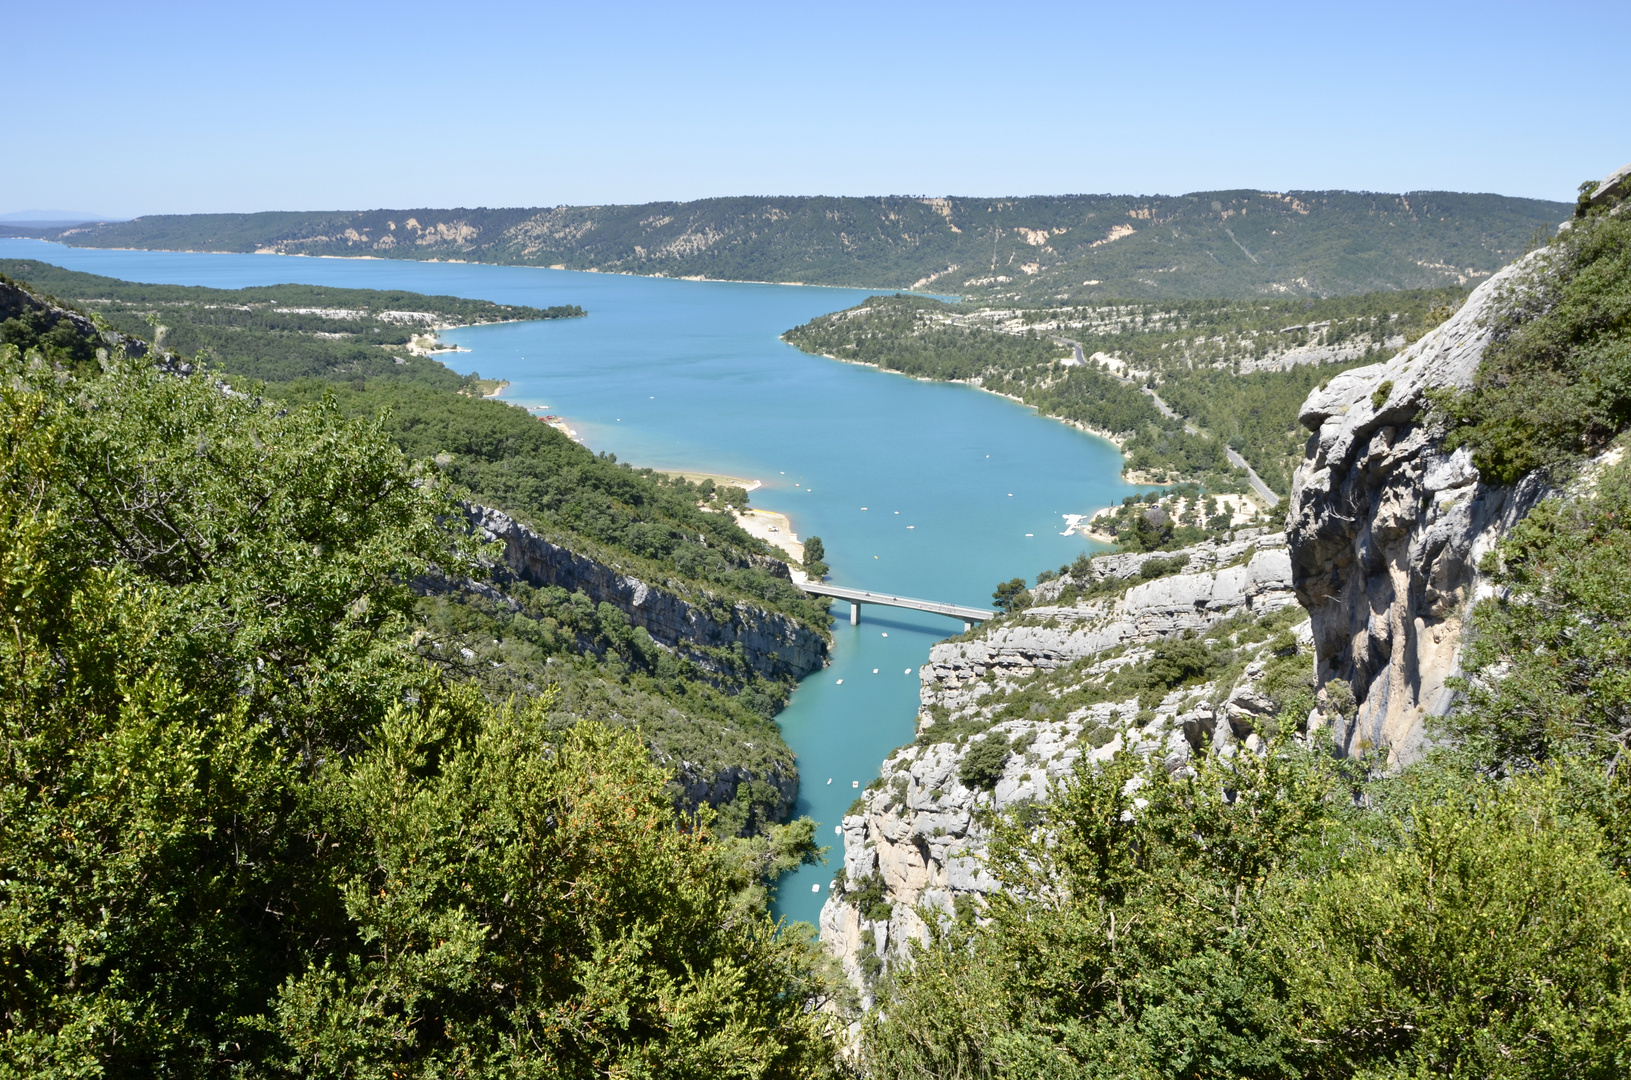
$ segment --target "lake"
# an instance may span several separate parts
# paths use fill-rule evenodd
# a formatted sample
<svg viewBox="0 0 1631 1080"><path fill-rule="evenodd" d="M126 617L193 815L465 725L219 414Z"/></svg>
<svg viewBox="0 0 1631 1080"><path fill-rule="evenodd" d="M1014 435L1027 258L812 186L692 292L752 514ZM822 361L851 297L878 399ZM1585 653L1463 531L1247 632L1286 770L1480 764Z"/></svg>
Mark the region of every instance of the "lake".
<svg viewBox="0 0 1631 1080"><path fill-rule="evenodd" d="M457 370L510 381L503 398L560 415L589 446L640 466L727 474L761 481L752 505L788 513L799 536L822 536L834 584L988 608L996 582L1056 568L1096 545L1078 536L1063 536L1065 514L1089 513L1138 490L1121 481L1116 447L1006 399L960 385L927 382L801 353L778 340L782 332L815 316L854 305L871 293L863 290L684 281L476 264L76 249L29 240L0 239L0 257L38 259L77 270L130 280L230 288L287 282L445 294L536 306L579 304L590 313L586 319L469 327L442 335L468 351L442 357ZM847 602L835 601L833 663L802 681L778 721L798 760L802 781L797 811L819 821L818 839L836 846L835 825L890 751L913 738L921 666L934 642L963 629L955 620L899 609L864 607L859 627L849 626ZM789 918L814 922L842 853L835 848L826 867L806 867L782 880L777 909Z"/></svg>

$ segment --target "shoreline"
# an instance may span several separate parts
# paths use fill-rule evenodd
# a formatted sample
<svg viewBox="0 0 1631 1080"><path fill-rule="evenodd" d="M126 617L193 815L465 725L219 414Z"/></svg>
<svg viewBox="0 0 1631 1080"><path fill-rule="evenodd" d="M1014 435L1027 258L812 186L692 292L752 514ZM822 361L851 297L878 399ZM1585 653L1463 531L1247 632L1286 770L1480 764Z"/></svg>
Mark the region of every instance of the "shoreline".
<svg viewBox="0 0 1631 1080"><path fill-rule="evenodd" d="M887 368L875 363L841 358L824 353L808 353L783 339L783 343L805 355L814 356L849 365L865 367L887 374L927 383L936 384L968 386L985 393L1011 401L1033 411L1040 417L1062 423L1110 443L1122 452L1129 434L1111 432L1076 420L1047 413L1018 397L990 389L971 379L939 379L911 374ZM1153 482L1128 478L1129 483L1145 484ZM1121 475L1126 476L1124 469Z"/></svg>
<svg viewBox="0 0 1631 1080"><path fill-rule="evenodd" d="M751 535L782 551L789 556L788 568L795 584L807 578L801 569L804 560L804 548L793 528L790 518L786 514L776 511L751 508L744 511L731 511L738 526Z"/></svg>
<svg viewBox="0 0 1631 1080"><path fill-rule="evenodd" d="M438 257L415 259L363 254L353 255L316 254L259 249L248 251L227 251L195 249L110 246L77 244L39 237L18 237L15 239L34 239L71 248L90 250L225 255L269 255L282 257L347 260L390 261L502 266L538 270L601 274L683 282L767 285L808 288L849 289L867 291L889 291L933 296L938 294L922 293L908 286L833 284L742 279L719 279L698 275L676 276L662 273L642 274L631 271L612 271L596 269L573 269L560 264L546 265Z"/></svg>
<svg viewBox="0 0 1631 1080"><path fill-rule="evenodd" d="M1124 449L1130 434L1111 432L1080 421L1048 413L1016 396L989 389L972 379L938 379L892 370L870 362L846 359L823 353L809 353L784 340L783 343L807 355L831 360L835 362L865 367L884 373L927 383L965 385L988 394L1011 401L1033 411L1037 416L1064 424L1112 444L1123 457L1124 467L1118 474L1126 483L1139 486L1169 487L1185 481L1156 480L1141 472L1127 470Z"/></svg>
<svg viewBox="0 0 1631 1080"><path fill-rule="evenodd" d="M764 486L762 481L725 474L703 471L653 468L655 472L670 476L676 476L697 484L705 480L711 480L716 486L731 486L740 487L749 493Z"/></svg>

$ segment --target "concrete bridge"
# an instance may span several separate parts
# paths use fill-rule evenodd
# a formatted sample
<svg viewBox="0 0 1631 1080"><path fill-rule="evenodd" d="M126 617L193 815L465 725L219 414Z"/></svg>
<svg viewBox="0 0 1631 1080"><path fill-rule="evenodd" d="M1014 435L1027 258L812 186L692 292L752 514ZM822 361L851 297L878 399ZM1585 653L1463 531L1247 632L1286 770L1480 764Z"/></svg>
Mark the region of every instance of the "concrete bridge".
<svg viewBox="0 0 1631 1080"><path fill-rule="evenodd" d="M990 610L853 589L806 580L797 583L799 588L811 594L828 596L850 601L850 625L858 625L861 606L866 603L917 610L962 619L965 632L977 623L993 618L997 613Z"/></svg>

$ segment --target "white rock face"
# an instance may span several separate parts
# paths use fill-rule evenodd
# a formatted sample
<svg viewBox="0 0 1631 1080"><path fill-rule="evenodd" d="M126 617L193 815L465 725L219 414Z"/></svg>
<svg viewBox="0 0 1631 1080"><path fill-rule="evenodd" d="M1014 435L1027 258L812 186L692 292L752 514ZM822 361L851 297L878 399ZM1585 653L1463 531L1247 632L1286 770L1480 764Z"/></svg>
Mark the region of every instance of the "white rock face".
<svg viewBox="0 0 1631 1080"><path fill-rule="evenodd" d="M889 962L908 940L925 935L924 917L954 916L958 897L981 897L998 887L981 861L988 837L980 812L1044 800L1083 754L1105 761L1126 745L1178 770L1195 750L1210 744L1231 753L1239 740L1256 739L1254 720L1273 707L1253 689L1263 662L1255 661L1215 707L1218 688L1210 685L1175 691L1142 716L1138 699L1090 704L1063 714L1004 720L987 729L1015 744L992 791L970 789L959 777L965 756L984 734L964 742L931 740L934 725L990 721L992 693L1017 687L1084 658L1101 658L1081 673L1084 678L1147 657L1150 643L1208 629L1242 611L1258 617L1295 604L1284 537L1254 533L1226 543L1207 543L1181 552L1103 557L1092 562L1092 580L1137 579L1144 561L1187 556L1185 572L1131 585L1119 596L1058 606L1061 593L1080 582L1065 579L1040 585L1033 594L1038 602L1019 619L998 621L968 636L935 645L923 670L918 742L898 750L885 762L880 783L862 793L855 811L843 818L845 887L830 894L820 916L820 936L870 1004L870 969ZM858 907L860 885L875 878L881 884L888 917L871 918Z"/></svg>
<svg viewBox="0 0 1631 1080"><path fill-rule="evenodd" d="M922 686L923 704L957 705L959 694L990 672L1011 679L1046 670L1120 646L1143 644L1189 631L1202 632L1241 609L1263 615L1296 602L1290 587L1290 558L1282 535L1258 535L1222 544L1206 543L1180 552L1107 556L1092 561L1095 580L1136 577L1144 562L1188 555L1189 565L1183 573L1136 584L1112 601L1088 601L1063 608L1052 604L1070 583L1067 578L1039 585L1033 594L1037 603L1016 623L1000 623L970 640L943 642L932 647Z"/></svg>
<svg viewBox="0 0 1631 1080"><path fill-rule="evenodd" d="M1342 373L1307 398L1299 419L1314 435L1293 483L1286 528L1297 598L1311 613L1320 685L1339 678L1350 684L1360 706L1351 722L1333 716L1337 746L1350 754L1383 748L1392 764L1406 763L1421 754L1424 718L1447 712L1455 699L1445 680L1458 673L1465 610L1485 587L1477 568L1480 558L1547 492L1540 480L1528 479L1512 487L1485 484L1465 450L1445 455L1438 434L1416 421L1432 388L1470 387L1491 334L1488 323L1514 285L1547 254L1543 249L1505 269L1480 286L1456 315L1387 362Z"/></svg>

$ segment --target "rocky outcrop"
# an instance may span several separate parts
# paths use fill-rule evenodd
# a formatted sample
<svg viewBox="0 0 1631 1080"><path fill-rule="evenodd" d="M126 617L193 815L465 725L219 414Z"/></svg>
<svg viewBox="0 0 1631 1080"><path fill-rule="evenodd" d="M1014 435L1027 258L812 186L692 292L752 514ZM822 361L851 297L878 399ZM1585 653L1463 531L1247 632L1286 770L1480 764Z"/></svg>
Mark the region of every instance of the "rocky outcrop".
<svg viewBox="0 0 1631 1080"><path fill-rule="evenodd" d="M933 647L923 673L917 742L896 751L843 820L844 869L820 915L820 935L869 1004L872 983L908 940L926 934L925 918L951 917L997 887L981 862L989 835L984 813L1044 799L1084 754L1103 761L1124 747L1160 759L1169 770L1182 769L1192 754L1210 745L1225 754L1258 744L1261 726L1274 707L1257 686L1267 658L1264 641L1241 647L1250 660L1227 683L1184 686L1145 709L1137 696L1070 707L1067 696L1090 680L1150 658L1152 645L1197 632L1224 632L1226 620L1242 615L1258 618L1294 607L1290 561L1282 536L1254 534L1171 553L1100 557L1079 580L1068 576L1036 587L1035 605L1018 618L1004 620ZM1003 738L1012 748L991 788L972 787L962 778L965 759L982 739ZM1047 698L1018 719L997 715L1007 691L1046 686ZM1144 566L1153 559L1188 561L1183 572L1145 581ZM1297 612L1286 620L1298 624L1295 641L1307 646L1307 624ZM1115 591L1071 599L1092 586Z"/></svg>
<svg viewBox="0 0 1631 1080"><path fill-rule="evenodd" d="M1408 762L1423 750L1424 717L1447 712L1456 696L1445 685L1459 670L1463 618L1483 589L1478 561L1547 491L1534 476L1512 487L1484 483L1466 450L1443 453L1442 435L1423 419L1429 390L1470 387L1491 334L1490 319L1525 273L1547 256L1544 249L1505 269L1483 284L1449 320L1385 363L1340 373L1306 400L1299 419L1312 432L1305 460L1295 475L1288 513L1287 534L1297 598L1311 614L1319 683L1343 680L1358 700L1358 713L1346 719L1331 711L1338 748L1350 754L1383 751L1392 765Z"/></svg>
<svg viewBox="0 0 1631 1080"><path fill-rule="evenodd" d="M992 674L1013 680L1121 646L1143 644L1189 632L1200 632L1243 609L1261 615L1295 603L1290 587L1290 562L1283 537L1260 530L1243 530L1239 538L1222 543L1209 542L1175 553L1150 553L1107 556L1092 560L1089 573L1097 584L1109 579L1138 580L1118 596L1060 606L1053 602L1075 583L1068 577L1039 585L1033 594L1034 604L1021 619L1000 623L968 640L937 644L932 648L924 682L925 704L941 701ZM1188 558L1184 572L1145 581L1140 579L1145 562Z"/></svg>
<svg viewBox="0 0 1631 1080"><path fill-rule="evenodd" d="M828 645L822 635L794 618L745 603L707 594L695 600L679 596L676 591L654 585L553 542L503 511L468 503L466 513L479 536L502 543L506 571L536 587L556 586L572 591L581 591L596 603L607 602L625 612L633 626L643 627L657 643L686 655L704 669L717 670L721 661L706 650L736 651L749 668L767 678L799 678L825 665ZM767 559L785 575L785 564Z"/></svg>
<svg viewBox="0 0 1631 1080"><path fill-rule="evenodd" d="M32 315L39 319L42 331L53 331L64 325L70 328L73 335L97 347L122 350L131 357L141 357L147 355L149 347L146 342L114 331L99 329L89 317L77 311L62 307L34 294L0 275L0 321Z"/></svg>

